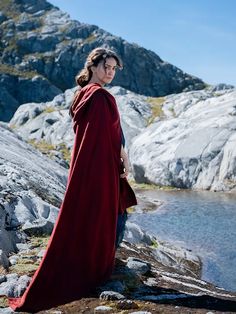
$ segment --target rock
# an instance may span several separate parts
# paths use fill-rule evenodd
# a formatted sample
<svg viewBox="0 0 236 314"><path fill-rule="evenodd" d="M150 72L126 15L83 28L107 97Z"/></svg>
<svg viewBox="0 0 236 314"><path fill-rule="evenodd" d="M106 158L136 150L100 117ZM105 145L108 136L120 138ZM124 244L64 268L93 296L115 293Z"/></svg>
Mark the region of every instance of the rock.
<svg viewBox="0 0 236 314"><path fill-rule="evenodd" d="M116 280L112 280L110 281L106 284L102 286L101 285L98 289L98 291L112 291L117 292L121 294L123 293L125 289L125 285L120 281Z"/></svg>
<svg viewBox="0 0 236 314"><path fill-rule="evenodd" d="M29 140L33 140L37 142L43 141L60 149L60 144L65 144L66 148L71 151L73 146L74 136L71 119L68 113L68 109L73 99L74 94L77 88L73 88L65 91L65 93L57 95L51 102L43 103L32 103L24 104L19 107L10 121L8 126L13 127L22 138ZM152 112L150 106L147 102L147 97L141 96L119 87L113 87L108 90L116 97L121 117L122 128L125 135L126 145L128 148L133 138L142 132L147 125L147 121L151 116ZM63 158L57 158L60 160Z"/></svg>
<svg viewBox="0 0 236 314"><path fill-rule="evenodd" d="M16 313L9 307L5 308L1 308L1 314L7 314Z"/></svg>
<svg viewBox="0 0 236 314"><path fill-rule="evenodd" d="M29 78L22 76L17 77L16 75L10 74L5 75L0 73L0 100L2 104L0 120L5 121L9 121L19 105L19 104L28 102L33 100L39 102L43 100L45 101L50 100L55 96L61 92L61 90L49 82L48 80L41 76L35 75ZM4 105L8 102L8 106ZM17 95L17 98L14 96Z"/></svg>
<svg viewBox="0 0 236 314"><path fill-rule="evenodd" d="M98 306L94 309L94 313L112 313L113 311L113 309L111 307L107 306Z"/></svg>
<svg viewBox="0 0 236 314"><path fill-rule="evenodd" d="M27 287L31 280L31 277L27 276L28 275L23 275L22 277L21 275L17 282L17 284L14 290L14 294L17 298L18 297L22 296Z"/></svg>
<svg viewBox="0 0 236 314"><path fill-rule="evenodd" d="M64 195L68 172L50 159L44 156L33 147L24 141L20 136L16 134L3 123L0 123L0 139L1 143L0 158L0 187L1 185L0 198L1 202L0 207L0 248L7 254L11 252L17 252L18 250L16 243L25 242L26 236L24 232L18 232L18 229L23 226L26 222L33 224L33 222L43 222L43 224L37 226L37 229L48 234L52 229L57 217L60 204ZM35 224L30 226L35 228Z"/></svg>
<svg viewBox="0 0 236 314"><path fill-rule="evenodd" d="M236 183L234 173L236 163L235 138L235 134L236 124L234 115L235 109L236 90L228 89L218 96L211 91L204 91L184 93L167 97L165 102L162 107L168 119L157 120L148 127L132 141L129 152L129 156L132 166L132 170L135 180L140 183L151 183L163 186L172 186L180 188L201 189L216 191L232 191L236 190Z"/></svg>
<svg viewBox="0 0 236 314"><path fill-rule="evenodd" d="M150 264L143 261L139 259L133 257L129 257L127 261L127 267L134 271L140 275L144 275L151 270L151 265Z"/></svg>
<svg viewBox="0 0 236 314"><path fill-rule="evenodd" d="M138 311L134 312L129 313L131 314L153 314L151 312L143 311Z"/></svg>
<svg viewBox="0 0 236 314"><path fill-rule="evenodd" d="M5 21L7 20L7 18L0 10L0 24Z"/></svg>
<svg viewBox="0 0 236 314"><path fill-rule="evenodd" d="M4 275L0 275L0 284L6 281L7 281L7 277Z"/></svg>
<svg viewBox="0 0 236 314"><path fill-rule="evenodd" d="M99 299L102 300L118 300L125 299L125 298L122 294L112 291L104 291L100 294Z"/></svg>
<svg viewBox="0 0 236 314"><path fill-rule="evenodd" d="M139 308L139 306L134 301L130 300L121 300L117 302L116 307L118 309L124 310L135 309Z"/></svg>
<svg viewBox="0 0 236 314"><path fill-rule="evenodd" d="M8 280L0 284L0 295L5 295L9 297L16 297L15 292L15 288L17 284L18 278L19 278L17 274L8 274L10 275L6 275L7 279Z"/></svg>
<svg viewBox="0 0 236 314"><path fill-rule="evenodd" d="M140 243L148 245L152 245L154 240L154 236L152 236L142 230L137 224L127 221L124 235L124 240L125 240L131 243L136 244Z"/></svg>
<svg viewBox="0 0 236 314"><path fill-rule="evenodd" d="M46 252L46 249L44 249L40 251L37 255L37 257L42 258Z"/></svg>
<svg viewBox="0 0 236 314"><path fill-rule="evenodd" d="M19 258L19 256L17 255L14 255L10 256L9 260L11 265L13 265L17 264L17 262Z"/></svg>
<svg viewBox="0 0 236 314"><path fill-rule="evenodd" d="M49 221L45 219L44 220L40 219L39 220L35 220L31 223L32 222L26 221L25 223L22 227L22 229L27 235L32 236L34 235L35 236L50 235L52 231L54 226L53 222Z"/></svg>
<svg viewBox="0 0 236 314"><path fill-rule="evenodd" d="M0 266L2 266L6 269L8 269L10 264L9 261L8 257L7 256L4 251L0 249Z"/></svg>

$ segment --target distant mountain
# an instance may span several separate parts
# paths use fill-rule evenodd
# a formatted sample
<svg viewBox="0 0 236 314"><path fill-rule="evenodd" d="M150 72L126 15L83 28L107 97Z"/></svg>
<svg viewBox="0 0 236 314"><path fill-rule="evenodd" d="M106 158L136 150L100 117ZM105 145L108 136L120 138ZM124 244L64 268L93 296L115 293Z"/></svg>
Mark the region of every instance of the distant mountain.
<svg viewBox="0 0 236 314"><path fill-rule="evenodd" d="M201 89L205 87L205 83L201 80L182 71L176 67L162 60L158 55L135 44L131 44L121 38L113 35L97 26L82 23L70 19L69 15L63 12L45 0L1 0L0 7L0 120L9 121L20 104L34 101L39 102L51 100L54 96L75 85L74 77L83 66L87 54L94 48L101 45L109 47L117 51L124 63L124 71L119 71L111 85L117 85L140 94L152 96L162 96L183 91Z"/></svg>

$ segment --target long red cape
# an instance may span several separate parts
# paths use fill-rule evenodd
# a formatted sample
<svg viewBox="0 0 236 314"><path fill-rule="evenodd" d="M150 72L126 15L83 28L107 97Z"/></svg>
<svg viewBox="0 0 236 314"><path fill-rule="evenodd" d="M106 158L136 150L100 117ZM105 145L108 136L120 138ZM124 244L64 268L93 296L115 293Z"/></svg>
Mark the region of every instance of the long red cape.
<svg viewBox="0 0 236 314"><path fill-rule="evenodd" d="M121 134L120 117L114 97L97 83L92 83L87 85L78 92L74 98L72 109L73 117L73 127L75 134L75 138L66 190L63 201L43 258L23 296L19 298L9 298L9 306L16 311L36 312L47 309L85 297L96 287L108 280L114 269L116 229L118 214L123 212L125 208L138 204L135 195L126 178L120 178L120 164Z"/></svg>

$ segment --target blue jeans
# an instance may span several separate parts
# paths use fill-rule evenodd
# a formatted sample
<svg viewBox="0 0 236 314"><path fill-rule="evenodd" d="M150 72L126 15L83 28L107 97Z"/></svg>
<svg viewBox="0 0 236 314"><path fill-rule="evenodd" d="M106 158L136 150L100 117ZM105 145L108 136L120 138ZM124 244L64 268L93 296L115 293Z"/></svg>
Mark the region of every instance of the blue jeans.
<svg viewBox="0 0 236 314"><path fill-rule="evenodd" d="M127 212L125 208L125 210L123 214L118 214L117 226L116 235L116 245L115 243L116 248L116 250L122 241L124 236L126 222L128 218Z"/></svg>

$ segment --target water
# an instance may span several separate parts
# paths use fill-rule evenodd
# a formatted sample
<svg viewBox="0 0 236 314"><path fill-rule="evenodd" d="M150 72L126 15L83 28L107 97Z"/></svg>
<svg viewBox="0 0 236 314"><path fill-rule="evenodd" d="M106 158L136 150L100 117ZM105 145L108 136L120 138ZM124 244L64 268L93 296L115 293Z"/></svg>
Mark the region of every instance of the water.
<svg viewBox="0 0 236 314"><path fill-rule="evenodd" d="M211 282L219 287L232 291L236 291L236 195L232 195L224 193L217 193L206 191L201 192L189 191L163 191L153 190L144 192L147 198L154 198L165 202L156 211L144 213L137 213L130 216L129 221L138 223L143 229L156 235L158 239L176 243L181 246L191 249L196 254L200 257L203 263L203 270L202 279Z"/></svg>

